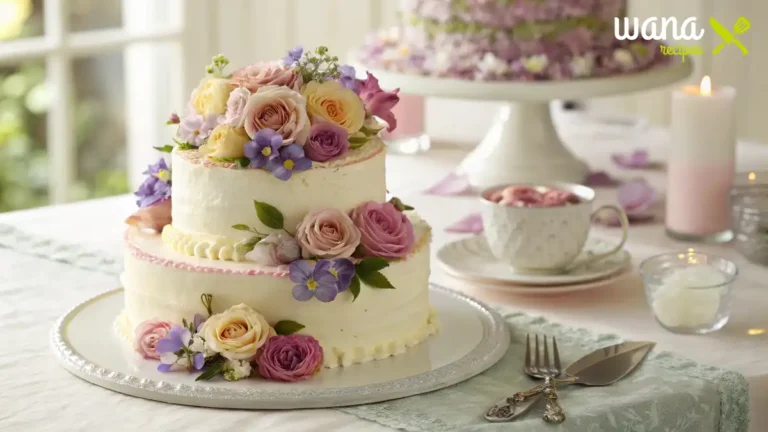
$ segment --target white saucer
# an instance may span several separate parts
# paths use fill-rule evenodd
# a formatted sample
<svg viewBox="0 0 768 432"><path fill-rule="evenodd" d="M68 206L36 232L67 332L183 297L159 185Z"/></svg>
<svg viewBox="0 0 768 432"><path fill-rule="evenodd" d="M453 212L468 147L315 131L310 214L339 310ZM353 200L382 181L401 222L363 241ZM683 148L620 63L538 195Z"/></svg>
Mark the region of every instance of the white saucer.
<svg viewBox="0 0 768 432"><path fill-rule="evenodd" d="M256 378L233 382L218 379L205 382L194 382L195 375L180 372L164 374L156 371L157 362L142 360L114 331L113 322L124 307L123 289L117 289L95 297L77 306L57 321L52 330L51 343L59 361L73 374L87 381L114 391L142 398L177 404L231 409L290 409L346 406L378 402L433 391L467 380L494 365L505 354L510 342L510 331L507 323L495 310L461 293L435 285L430 285L430 301L436 312L441 326L438 333L400 355L363 364L340 368L322 370L320 374L307 381L292 383L278 383Z"/></svg>
<svg viewBox="0 0 768 432"><path fill-rule="evenodd" d="M620 273L628 267L631 261L630 255L625 249L610 257L590 265L581 266L566 274L538 274L518 273L506 264L499 261L491 252L484 235L478 235L449 243L440 248L437 253L437 259L444 270L452 276L487 284L510 284L532 286L561 286L572 285L601 280ZM615 244L615 240L603 240L591 236L587 241L582 253L575 263L586 258L590 254L605 252L611 249Z"/></svg>

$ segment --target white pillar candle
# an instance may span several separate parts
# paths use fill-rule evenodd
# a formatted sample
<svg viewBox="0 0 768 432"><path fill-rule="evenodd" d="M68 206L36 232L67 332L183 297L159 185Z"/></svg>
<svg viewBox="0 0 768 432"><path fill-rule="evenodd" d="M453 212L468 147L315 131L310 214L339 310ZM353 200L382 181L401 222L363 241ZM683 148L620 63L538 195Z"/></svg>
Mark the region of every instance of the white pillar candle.
<svg viewBox="0 0 768 432"><path fill-rule="evenodd" d="M672 93L672 109L671 140L668 154L666 224L668 230L674 233L692 237L706 237L729 231L731 226L729 194L734 174L736 137L734 104L736 93L733 87L712 88L710 78L705 76L700 86L686 86Z"/></svg>

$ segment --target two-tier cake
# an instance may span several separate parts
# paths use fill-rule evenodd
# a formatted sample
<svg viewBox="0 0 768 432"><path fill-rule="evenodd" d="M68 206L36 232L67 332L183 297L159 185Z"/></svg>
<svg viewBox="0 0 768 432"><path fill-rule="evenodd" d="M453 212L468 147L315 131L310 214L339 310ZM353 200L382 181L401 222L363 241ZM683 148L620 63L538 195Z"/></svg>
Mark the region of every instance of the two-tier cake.
<svg viewBox="0 0 768 432"><path fill-rule="evenodd" d="M636 72L667 62L668 58L661 54L658 42L640 38L636 40L619 40L615 35L616 18L624 18L628 0L400 0L400 25L373 35L360 52L361 62L373 68L416 74L476 80L559 80L598 77Z"/></svg>
<svg viewBox="0 0 768 432"><path fill-rule="evenodd" d="M255 375L282 381L306 379L324 367L346 366L397 355L428 337L437 327L428 296L430 227L396 197L388 201L385 180L385 146L378 136L385 120L390 131L397 125L391 110L398 100L397 91L383 91L370 73L363 81L322 47L311 52L293 49L283 61L250 65L227 75L227 59L217 55L191 97L183 116L172 115L168 123L179 126L175 144L158 149L170 153L170 166L163 160L149 167L146 180L137 193L140 210L127 220L125 269L121 279L125 290L125 312L116 320L117 329L145 359L160 361L158 370L198 370L205 379L221 374L229 380Z"/></svg>

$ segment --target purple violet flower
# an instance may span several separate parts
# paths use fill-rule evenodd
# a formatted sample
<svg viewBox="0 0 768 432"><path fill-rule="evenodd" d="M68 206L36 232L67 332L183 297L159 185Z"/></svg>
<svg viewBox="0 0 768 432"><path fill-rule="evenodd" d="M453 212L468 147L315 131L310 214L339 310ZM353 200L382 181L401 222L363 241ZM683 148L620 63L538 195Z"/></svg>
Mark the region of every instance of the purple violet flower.
<svg viewBox="0 0 768 432"><path fill-rule="evenodd" d="M334 300L338 293L338 280L330 271L332 265L332 261L326 260L321 260L313 265L313 261L307 260L299 260L291 263L289 269L290 280L297 284L294 287L292 292L295 299L301 301L307 301L314 297L323 302L329 302Z"/></svg>
<svg viewBox="0 0 768 432"><path fill-rule="evenodd" d="M189 346L192 336L192 334L189 329L176 325L171 328L171 329L166 337L158 341L156 345L156 350L161 356L160 360L161 364L156 368L160 372L169 372L173 365L177 364L180 360L188 358L186 356L191 355L191 365L186 366L195 370L201 370L204 366L205 358L203 353L190 353ZM195 321L198 319L196 314Z"/></svg>
<svg viewBox="0 0 768 432"><path fill-rule="evenodd" d="M213 129L218 125L220 116L216 114L210 114L205 116L197 114L190 114L182 118L178 133L179 137L191 145L198 147L207 139Z"/></svg>
<svg viewBox="0 0 768 432"><path fill-rule="evenodd" d="M296 46L296 47L288 51L288 55L283 58L283 61L286 66L292 66L301 59L303 54L304 50L302 46Z"/></svg>
<svg viewBox="0 0 768 432"><path fill-rule="evenodd" d="M341 74L338 81L343 86L357 93L359 92L360 87L361 83L356 77L356 71L354 67L350 65L344 65L339 67L339 70Z"/></svg>
<svg viewBox="0 0 768 432"><path fill-rule="evenodd" d="M171 196L171 180L170 171L164 159L161 158L156 164L149 165L148 169L143 173L149 177L140 185L135 195L139 197L136 204L141 208L145 208L153 205Z"/></svg>
<svg viewBox="0 0 768 432"><path fill-rule="evenodd" d="M279 152L279 156L275 156L268 161L266 168L277 178L281 180L286 181L290 179L293 172L299 172L309 170L312 165L312 161L306 157L302 146L298 144L291 144L281 148Z"/></svg>
<svg viewBox="0 0 768 432"><path fill-rule="evenodd" d="M333 260L333 264L329 271L337 280L337 287L339 292L345 291L349 286L355 274L355 267L351 260L344 258L341 258Z"/></svg>
<svg viewBox="0 0 768 432"><path fill-rule="evenodd" d="M279 150L283 142L283 137L270 128L260 129L255 135L254 139L246 143L244 149L244 154L250 161L250 167L255 168L263 168L267 166L268 161L279 155Z"/></svg>

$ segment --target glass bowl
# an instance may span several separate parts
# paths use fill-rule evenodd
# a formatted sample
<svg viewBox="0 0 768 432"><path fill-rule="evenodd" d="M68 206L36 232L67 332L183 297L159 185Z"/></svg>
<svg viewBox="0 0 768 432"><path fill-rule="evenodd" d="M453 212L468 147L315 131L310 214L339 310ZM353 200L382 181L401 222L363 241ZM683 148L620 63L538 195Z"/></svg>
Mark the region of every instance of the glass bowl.
<svg viewBox="0 0 768 432"><path fill-rule="evenodd" d="M640 266L647 301L656 319L663 328L675 333L707 334L723 328L730 318L732 299L732 286L738 274L738 267L731 261L717 256L690 250L684 252L661 254L644 260Z"/></svg>

